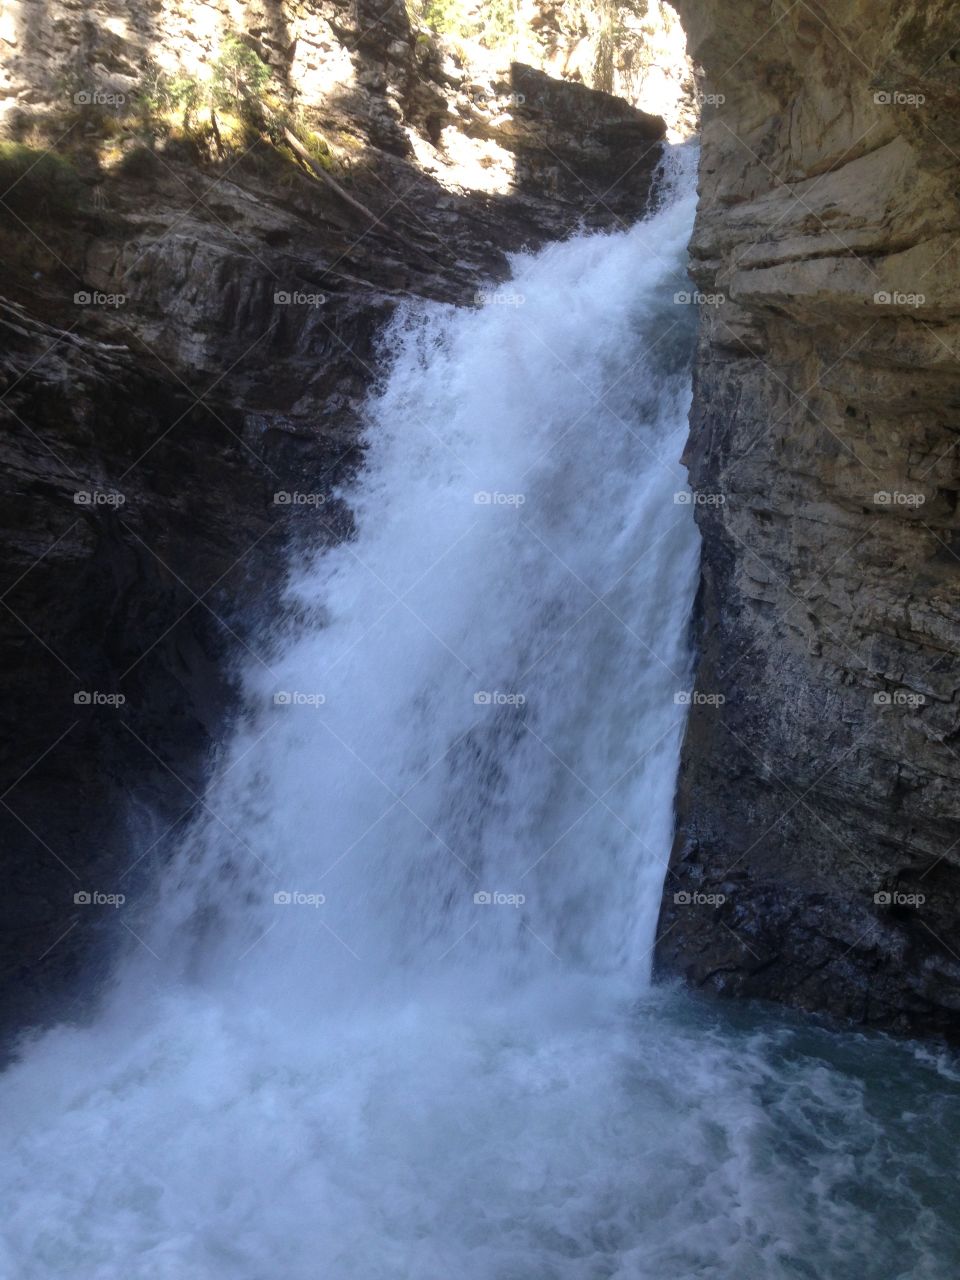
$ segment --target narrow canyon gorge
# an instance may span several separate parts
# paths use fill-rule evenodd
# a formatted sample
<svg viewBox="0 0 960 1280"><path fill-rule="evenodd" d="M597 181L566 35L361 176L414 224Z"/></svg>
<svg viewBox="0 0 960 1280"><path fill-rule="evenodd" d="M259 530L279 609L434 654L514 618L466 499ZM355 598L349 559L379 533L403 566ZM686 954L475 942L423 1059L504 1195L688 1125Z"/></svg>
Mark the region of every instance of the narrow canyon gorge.
<svg viewBox="0 0 960 1280"><path fill-rule="evenodd" d="M960 6L943 0L66 0L0 0L0 420L3 424L0 806L6 884L0 899L0 1103L10 1119L0 1273L15 1280L310 1280L316 1274L383 1280L728 1280L942 1280L960 1265L956 1215L960 985Z"/></svg>

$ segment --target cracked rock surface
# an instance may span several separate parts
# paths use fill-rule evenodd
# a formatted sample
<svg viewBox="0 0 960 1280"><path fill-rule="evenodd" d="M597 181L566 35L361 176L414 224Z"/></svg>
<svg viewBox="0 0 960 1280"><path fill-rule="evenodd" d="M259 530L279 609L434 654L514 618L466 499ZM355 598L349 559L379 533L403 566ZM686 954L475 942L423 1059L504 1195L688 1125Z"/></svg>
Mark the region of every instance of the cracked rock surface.
<svg viewBox="0 0 960 1280"><path fill-rule="evenodd" d="M706 70L699 213L692 248L692 276L704 302L687 460L703 542L702 576L695 625L700 667L683 752L676 837L659 928L658 968L718 993L762 997L899 1031L957 1036L960 1010L960 533L957 506L960 483L960 14L954 4L849 0L827 5L685 0L680 7L694 56Z"/></svg>

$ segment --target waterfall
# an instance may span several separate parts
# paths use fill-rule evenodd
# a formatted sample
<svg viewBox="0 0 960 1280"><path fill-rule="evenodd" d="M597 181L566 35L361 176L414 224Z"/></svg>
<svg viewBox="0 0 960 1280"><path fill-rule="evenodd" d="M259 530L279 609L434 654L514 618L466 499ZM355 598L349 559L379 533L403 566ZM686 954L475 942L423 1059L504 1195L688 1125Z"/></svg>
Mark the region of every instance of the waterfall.
<svg viewBox="0 0 960 1280"><path fill-rule="evenodd" d="M515 259L511 282L487 289L472 308L411 302L381 336L381 381L367 403L366 466L345 492L301 495L320 536L334 502L351 508L355 536L292 563L280 614L251 647L244 704L188 839L129 922L136 936L90 1025L54 1028L27 1043L0 1083L11 1138L0 1171L5 1207L0 1274L26 1280L449 1280L576 1280L746 1275L929 1276L940 1228L923 1218L925 1182L887 1178L883 1142L918 1143L905 1120L875 1120L892 1083L907 1078L914 1094L947 1067L871 1041L832 1049L824 1034L743 1012L731 1023L674 989L649 989L650 960L672 826L672 802L691 662L686 638L699 552L682 467L695 315L678 302L695 204L689 160L680 157L661 208L628 231L579 237ZM870 1236L875 1217L886 1222L894 1253ZM847 1151L864 1152L853 1193Z"/></svg>
<svg viewBox="0 0 960 1280"><path fill-rule="evenodd" d="M167 878L147 942L167 968L254 999L292 1003L381 998L387 987L486 985L490 993L559 970L617 974L636 989L645 983L671 831L673 789L689 671L685 629L696 576L697 541L679 456L685 438L693 316L673 299L682 282L694 201L686 163L673 179L682 189L659 214L622 234L583 236L516 260L512 283L482 292L476 308L414 303L398 313L381 340L382 384L369 400L366 467L347 495L356 536L291 566L283 617L255 648L249 671L249 711L207 796L208 811ZM306 494L321 533L328 494Z"/></svg>

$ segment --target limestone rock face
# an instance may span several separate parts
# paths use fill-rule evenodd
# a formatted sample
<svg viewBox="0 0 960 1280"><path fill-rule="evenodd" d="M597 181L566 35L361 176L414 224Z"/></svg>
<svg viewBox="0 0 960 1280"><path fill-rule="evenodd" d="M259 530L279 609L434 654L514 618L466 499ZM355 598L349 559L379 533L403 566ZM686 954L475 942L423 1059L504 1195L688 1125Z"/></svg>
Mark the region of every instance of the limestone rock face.
<svg viewBox="0 0 960 1280"><path fill-rule="evenodd" d="M695 625L700 667L684 745L676 839L659 930L658 968L720 993L765 997L902 1031L956 1035L960 1024L960 522L960 207L960 10L952 3L839 0L830 5L749 0L680 0L692 54L706 68L699 211L692 247L692 277L701 296L702 326L687 458L703 542L702 578Z"/></svg>
<svg viewBox="0 0 960 1280"><path fill-rule="evenodd" d="M270 664L256 637L259 619L278 608L288 549L299 540L314 547L349 534L349 518L333 492L360 462L361 400L379 364L378 335L400 300L426 298L475 306L487 281L507 277L507 254L587 226L614 227L643 213L664 132L664 122L581 84L556 84L533 67L479 75L410 25L402 4L138 0L5 0L0 9L0 172L17 145L34 149L21 175L0 184L0 420L4 429L0 533L5 565L0 614L0 699L6 724L0 755L4 891L0 898L0 1025L24 1025L63 1011L66 997L88 994L92 960L125 943L157 869L199 808L226 717L239 713L234 676L240 662ZM276 94L308 137L324 138L322 175L262 137L246 137L221 155L229 119L183 128L178 114L163 137L144 122L158 69L201 82L230 33L272 69ZM50 148L75 166L75 186L55 190L43 152ZM83 897L123 894L123 913ZM237 860L249 857L237 832Z"/></svg>

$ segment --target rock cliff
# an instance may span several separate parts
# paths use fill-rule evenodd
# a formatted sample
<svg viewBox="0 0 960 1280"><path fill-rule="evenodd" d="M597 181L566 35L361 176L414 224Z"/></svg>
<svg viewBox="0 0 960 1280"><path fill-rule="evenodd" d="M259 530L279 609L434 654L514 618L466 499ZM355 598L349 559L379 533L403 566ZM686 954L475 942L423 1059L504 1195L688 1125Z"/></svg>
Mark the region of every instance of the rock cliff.
<svg viewBox="0 0 960 1280"><path fill-rule="evenodd" d="M399 4L331 1L5 0L0 5L0 333L0 411L6 431L0 534L8 555L0 621L5 714L0 817L6 849L0 1016L17 1024L44 1016L124 931L120 914L83 901L84 893L135 893L199 806L224 721L237 710L232 676L238 660L257 661L257 616L276 607L291 539L338 539L350 531L335 489L360 460L359 407L375 366L375 336L400 300L421 297L474 304L481 282L506 278L508 253L585 226L615 226L642 213L665 127L633 106L659 103L675 133L692 119L692 84L669 6L529 3L513 52L438 39ZM700 209L691 254L702 322L687 459L703 541L703 572L695 622L699 667L683 754L677 832L657 948L658 968L712 992L766 997L902 1031L955 1034L960 1000L958 734L960 302L960 19L950 3L684 0L678 5L704 79Z"/></svg>
<svg viewBox="0 0 960 1280"><path fill-rule="evenodd" d="M664 122L581 83L556 81L538 67L487 58L481 67L410 21L402 4L320 2L5 0L0 8L0 259L0 401L4 456L0 535L6 554L0 629L5 731L0 762L5 891L0 900L0 1018L16 1024L42 1019L87 985L92 956L107 959L113 939L128 941L126 916L90 896L135 896L199 809L216 742L236 705L233 677L238 661L270 663L256 639L258 618L277 605L289 542L340 538L350 530L334 490L359 460L359 405L374 372L376 335L400 300L422 297L475 305L480 284L508 275L507 253L589 226L615 226L643 210L664 133Z"/></svg>
<svg viewBox="0 0 960 1280"><path fill-rule="evenodd" d="M694 56L706 68L699 210L691 257L702 321L687 460L703 542L702 578L696 620L699 669L683 754L676 839L657 947L659 969L716 992L769 998L902 1031L957 1035L960 1006L960 706L960 528L956 506L960 489L960 10L940 2L684 0L679 5Z"/></svg>

